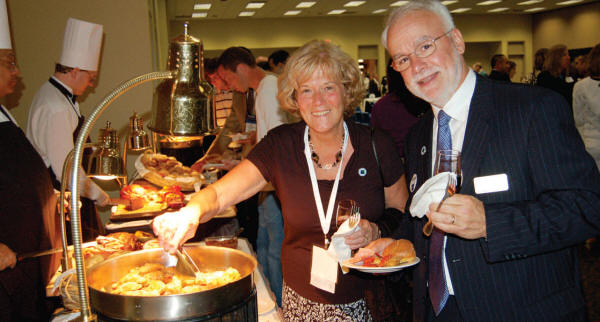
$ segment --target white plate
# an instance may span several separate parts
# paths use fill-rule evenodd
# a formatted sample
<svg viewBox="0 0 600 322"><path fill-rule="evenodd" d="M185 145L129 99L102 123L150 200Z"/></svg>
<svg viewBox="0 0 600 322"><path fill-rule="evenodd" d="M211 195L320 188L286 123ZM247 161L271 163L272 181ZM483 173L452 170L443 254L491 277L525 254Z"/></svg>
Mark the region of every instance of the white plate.
<svg viewBox="0 0 600 322"><path fill-rule="evenodd" d="M389 273L398 271L403 269L407 267L413 266L419 263L420 260L417 256L415 259L409 262L402 263L398 266L382 267L374 267L362 266L362 261L354 264L349 263L346 261L342 264L349 268L358 270L362 272L369 273Z"/></svg>

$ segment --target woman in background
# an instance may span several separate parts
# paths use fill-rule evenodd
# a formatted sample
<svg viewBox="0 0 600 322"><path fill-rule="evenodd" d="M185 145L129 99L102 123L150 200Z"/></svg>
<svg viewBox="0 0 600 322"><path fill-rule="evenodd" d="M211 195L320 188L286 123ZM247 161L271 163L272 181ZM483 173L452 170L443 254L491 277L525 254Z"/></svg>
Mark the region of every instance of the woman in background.
<svg viewBox="0 0 600 322"><path fill-rule="evenodd" d="M543 71L538 76L537 81L537 85L553 90L561 94L572 107L572 99L573 83L567 83L565 80L570 64L570 58L566 45L559 44L550 48L546 56L543 67Z"/></svg>

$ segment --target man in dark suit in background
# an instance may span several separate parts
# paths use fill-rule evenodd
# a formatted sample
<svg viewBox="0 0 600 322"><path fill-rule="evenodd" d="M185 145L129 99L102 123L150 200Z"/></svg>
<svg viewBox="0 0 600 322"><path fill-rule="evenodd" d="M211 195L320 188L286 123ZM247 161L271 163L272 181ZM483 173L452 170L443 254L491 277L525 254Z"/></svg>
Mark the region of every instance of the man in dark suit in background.
<svg viewBox="0 0 600 322"><path fill-rule="evenodd" d="M466 66L463 57L465 42L444 5L434 0L409 2L392 13L381 39L392 57L395 69L401 73L409 90L432 105L432 109L411 129L406 142L406 174L409 181L410 205L414 194L433 173L433 157L446 138L438 136L438 130L451 132L451 148L462 152L462 190L444 202L439 210L437 201L429 205L429 215L436 229L432 238L426 238L421 232L427 218L420 219L404 216L406 228L414 233L395 236L412 239L421 262L414 268L414 287L413 300L415 321L528 321L586 320L575 245L598 233L600 226L600 176L591 157L587 154L562 97L544 89L493 81L477 75ZM489 175L504 175L505 190L490 182ZM380 252L392 240L380 239L368 247ZM433 236L441 233L441 242L434 242ZM474 184L474 178L481 178L484 184ZM478 190L488 188L488 194Z"/></svg>
<svg viewBox="0 0 600 322"><path fill-rule="evenodd" d="M491 66L492 70L489 76L490 79L510 82L509 72L510 66L508 60L506 56L502 54L497 54L492 57L491 62Z"/></svg>

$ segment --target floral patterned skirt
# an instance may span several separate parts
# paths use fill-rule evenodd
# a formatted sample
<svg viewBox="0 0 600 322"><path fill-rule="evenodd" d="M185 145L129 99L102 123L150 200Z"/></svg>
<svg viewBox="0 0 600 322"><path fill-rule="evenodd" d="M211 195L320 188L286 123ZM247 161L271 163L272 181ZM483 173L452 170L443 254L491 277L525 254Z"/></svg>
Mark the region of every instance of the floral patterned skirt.
<svg viewBox="0 0 600 322"><path fill-rule="evenodd" d="M282 294L282 308L284 321L366 321L370 322L373 321L364 299L361 299L351 303L343 304L325 304L315 302L301 296L288 286L284 280Z"/></svg>

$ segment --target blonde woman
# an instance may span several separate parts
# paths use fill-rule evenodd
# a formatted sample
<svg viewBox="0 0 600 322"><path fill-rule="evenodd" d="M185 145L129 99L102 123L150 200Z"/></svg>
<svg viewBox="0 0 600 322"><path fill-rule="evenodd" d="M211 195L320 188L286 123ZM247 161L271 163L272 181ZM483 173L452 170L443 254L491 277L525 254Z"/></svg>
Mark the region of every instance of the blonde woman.
<svg viewBox="0 0 600 322"><path fill-rule="evenodd" d="M154 228L163 247L170 252L192 237L198 224L207 221L224 209L256 193L269 182L273 184L281 204L285 234L281 252L282 269L284 282L282 301L284 320L289 321L320 321L328 319L338 320L371 321L372 317L365 301L365 291L370 286L363 276L354 272L343 274L338 269L337 280L333 293L311 285L311 261L322 261L318 254L335 229L335 206L340 199L353 199L359 204L361 216L360 230L346 237L345 241L351 250L364 246L387 232L380 223L384 209L391 207L402 210L407 199L407 192L401 163L392 139L377 131L371 136L370 129L347 120L366 93L356 61L336 46L324 41L311 41L299 49L290 57L278 82L279 90L278 98L282 107L302 118L300 123L282 125L270 131L256 146L246 159L216 183L195 194L189 204L177 213L168 213L155 219ZM376 146L379 167L373 152L372 140Z"/></svg>

